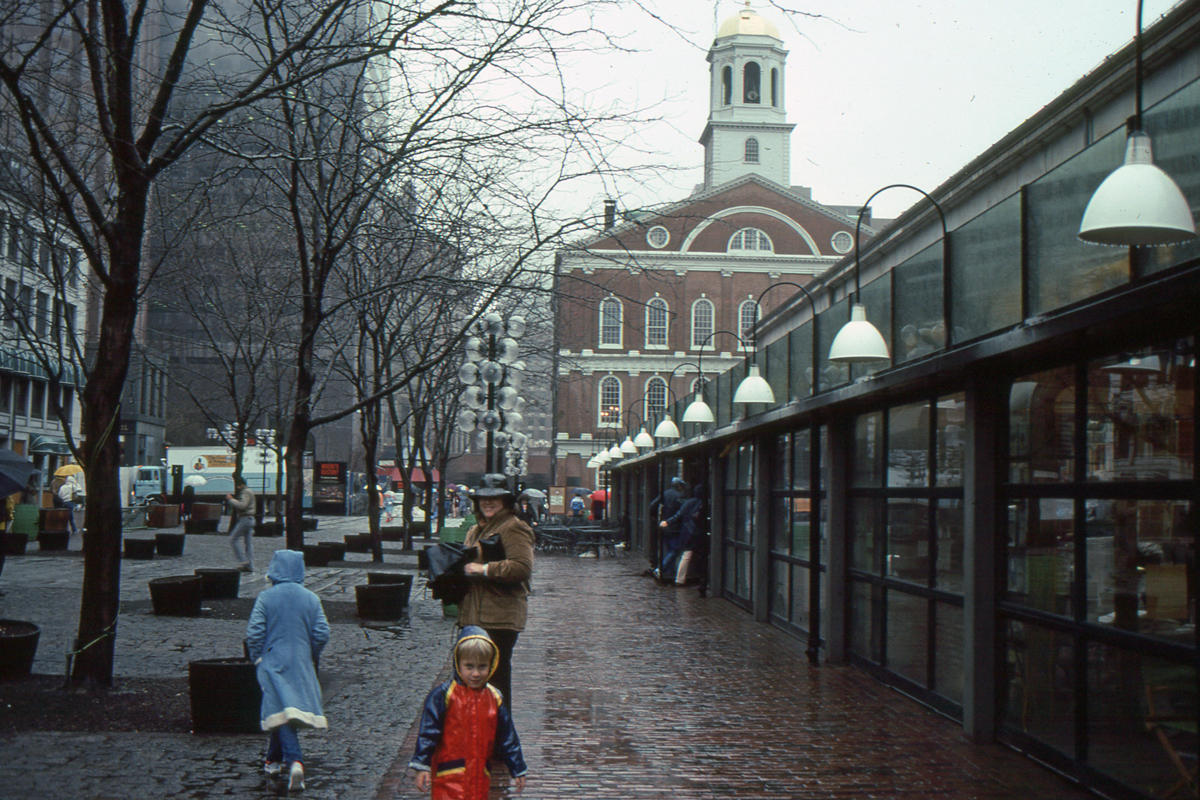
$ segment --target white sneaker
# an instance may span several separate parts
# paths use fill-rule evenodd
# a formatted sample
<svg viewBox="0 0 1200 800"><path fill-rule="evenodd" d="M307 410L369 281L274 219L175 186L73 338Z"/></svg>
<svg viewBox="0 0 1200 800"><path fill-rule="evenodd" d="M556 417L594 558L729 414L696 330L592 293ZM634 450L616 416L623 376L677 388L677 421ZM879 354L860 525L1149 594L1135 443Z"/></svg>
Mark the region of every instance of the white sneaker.
<svg viewBox="0 0 1200 800"><path fill-rule="evenodd" d="M294 791L301 791L305 788L304 781L304 770L301 762L295 760L290 768L287 788L289 792Z"/></svg>
<svg viewBox="0 0 1200 800"><path fill-rule="evenodd" d="M282 768L282 763L275 761L265 761L263 768L265 773L269 776L275 777L280 775Z"/></svg>

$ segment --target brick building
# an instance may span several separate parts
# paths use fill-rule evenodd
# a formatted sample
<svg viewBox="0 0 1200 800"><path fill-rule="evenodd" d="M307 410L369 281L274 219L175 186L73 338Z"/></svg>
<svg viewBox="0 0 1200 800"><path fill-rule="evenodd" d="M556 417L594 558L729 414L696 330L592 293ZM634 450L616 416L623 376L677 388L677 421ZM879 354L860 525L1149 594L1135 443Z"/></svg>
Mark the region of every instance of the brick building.
<svg viewBox="0 0 1200 800"><path fill-rule="evenodd" d="M710 113L700 141L704 149L704 182L688 197L648 212L620 213L610 200L601 233L557 254L554 482L560 485L598 485L597 477L585 464L601 445L627 432L696 388L698 368L713 377L739 361L752 344L751 330L758 319L800 292L786 285L757 301L767 289L778 282L806 283L853 248L856 209L818 204L807 187L790 186L790 134L783 94L787 52L775 26L748 7L721 24L707 57L710 67Z"/></svg>

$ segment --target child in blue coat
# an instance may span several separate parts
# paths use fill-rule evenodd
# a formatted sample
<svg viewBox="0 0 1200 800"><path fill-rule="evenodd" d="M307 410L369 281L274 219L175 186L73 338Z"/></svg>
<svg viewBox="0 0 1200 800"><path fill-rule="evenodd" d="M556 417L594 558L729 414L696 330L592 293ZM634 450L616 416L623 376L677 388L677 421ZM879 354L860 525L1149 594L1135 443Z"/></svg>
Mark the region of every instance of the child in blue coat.
<svg viewBox="0 0 1200 800"><path fill-rule="evenodd" d="M289 792L304 789L304 773L297 730L301 727L327 728L316 669L320 653L329 639L330 629L319 598L303 586L304 570L303 553L291 550L280 550L274 553L267 575L273 585L258 595L251 613L246 634L246 643L250 659L256 664L258 681L262 690L261 722L262 730L271 732L264 768L269 775L287 774Z"/></svg>

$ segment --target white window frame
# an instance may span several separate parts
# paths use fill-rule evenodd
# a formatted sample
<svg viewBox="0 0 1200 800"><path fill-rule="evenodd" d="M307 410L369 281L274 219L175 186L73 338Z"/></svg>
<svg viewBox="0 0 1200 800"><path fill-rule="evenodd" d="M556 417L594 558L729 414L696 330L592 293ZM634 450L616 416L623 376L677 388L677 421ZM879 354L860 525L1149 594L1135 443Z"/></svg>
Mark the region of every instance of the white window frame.
<svg viewBox="0 0 1200 800"><path fill-rule="evenodd" d="M654 414L661 413L666 410L670 403L670 394L665 379L659 376L652 376L646 382L643 394L645 399L643 405L643 418L649 420ZM662 403L662 407L652 407L651 402L651 394L652 390L658 390L661 386Z"/></svg>
<svg viewBox="0 0 1200 800"><path fill-rule="evenodd" d="M758 140L754 137L749 137L745 140L744 147L744 163L760 163L760 150Z"/></svg>
<svg viewBox="0 0 1200 800"><path fill-rule="evenodd" d="M622 403L623 388L619 378L610 374L602 377L597 385L597 427L615 428L619 427L623 408ZM616 404L609 404L617 410L611 418L606 417L604 410L606 406L604 393L606 385L610 387L616 385Z"/></svg>
<svg viewBox="0 0 1200 800"><path fill-rule="evenodd" d="M727 252L756 253L773 253L773 242L765 232L758 228L746 227L738 230L729 238L727 245ZM753 247L747 247L748 242Z"/></svg>
<svg viewBox="0 0 1200 800"><path fill-rule="evenodd" d="M745 350L753 335L752 330L761 319L761 309L756 301L752 299L748 299L739 304L738 309L738 335L742 338L744 343L738 346ZM753 323L748 329L745 324L747 315L747 308L753 316Z"/></svg>
<svg viewBox="0 0 1200 800"><path fill-rule="evenodd" d="M656 296L647 301L645 315L645 348L650 349L669 349L669 306L666 300L660 296ZM661 326L654 325L651 320L651 313L656 304L660 305L662 310L662 319ZM661 327L662 343L651 343L651 332Z"/></svg>
<svg viewBox="0 0 1200 800"><path fill-rule="evenodd" d="M692 303L691 316L690 349L700 349L704 341L717 329L716 320L716 308L712 300L702 296ZM708 323L709 327L701 336L697 336L697 311L705 303L710 311ZM707 346L712 347L712 343L710 339Z"/></svg>
<svg viewBox="0 0 1200 800"><path fill-rule="evenodd" d="M623 305L619 299L611 295L602 299L599 305L599 318L598 343L600 348L617 349L621 348L623 343ZM615 304L616 311L616 342L606 341L606 308L610 308Z"/></svg>

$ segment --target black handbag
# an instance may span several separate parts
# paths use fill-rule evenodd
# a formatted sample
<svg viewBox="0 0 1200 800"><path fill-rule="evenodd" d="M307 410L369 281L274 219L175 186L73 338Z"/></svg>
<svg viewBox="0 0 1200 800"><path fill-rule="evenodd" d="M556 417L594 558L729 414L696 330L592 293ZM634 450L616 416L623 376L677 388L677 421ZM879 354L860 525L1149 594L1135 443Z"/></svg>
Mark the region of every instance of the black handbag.
<svg viewBox="0 0 1200 800"><path fill-rule="evenodd" d="M477 551L475 547L467 548L455 543L441 542L425 548L425 559L427 566L427 585L434 599L449 603L458 603L465 595L468 588L468 580L464 572L464 565L473 560Z"/></svg>
<svg viewBox="0 0 1200 800"><path fill-rule="evenodd" d="M498 561L504 560L506 556L502 541L499 533L492 536L481 540L477 544L485 562Z"/></svg>

